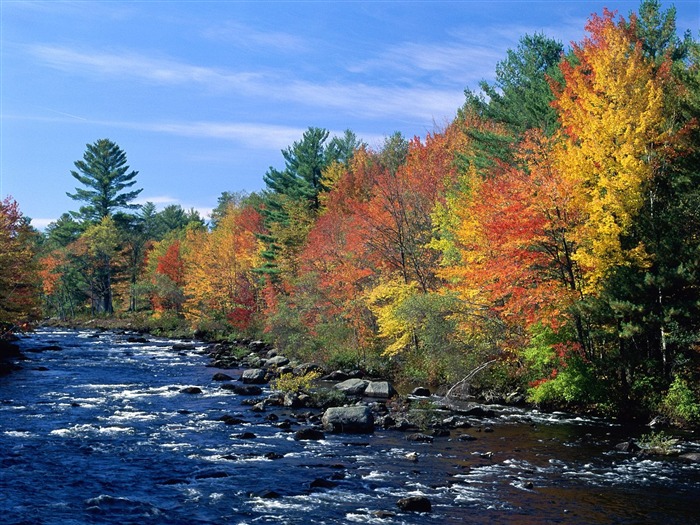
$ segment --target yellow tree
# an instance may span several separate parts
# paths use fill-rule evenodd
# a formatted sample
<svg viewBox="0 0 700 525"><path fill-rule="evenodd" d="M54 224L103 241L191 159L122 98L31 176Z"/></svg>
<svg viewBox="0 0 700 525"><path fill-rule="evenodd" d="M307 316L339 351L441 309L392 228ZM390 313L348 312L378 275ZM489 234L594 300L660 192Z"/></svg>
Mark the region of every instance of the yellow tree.
<svg viewBox="0 0 700 525"><path fill-rule="evenodd" d="M559 150L560 170L573 185L577 206L584 213L584 220L576 235L578 249L574 257L584 270L584 290L596 295L606 278L615 267L643 267L649 262L644 243L631 241L629 237L634 221L644 202L645 190L653 175L653 169L649 159L654 151L662 147L669 137L664 124L663 105L663 91L667 76L667 68L657 68L645 57L641 42L634 38L634 25L621 20L616 24L612 13L606 10L604 16L593 16L587 26L590 36L574 48L575 59L563 62L561 66L564 77L564 85L552 84L556 95L554 104L559 113L564 133L564 147Z"/></svg>

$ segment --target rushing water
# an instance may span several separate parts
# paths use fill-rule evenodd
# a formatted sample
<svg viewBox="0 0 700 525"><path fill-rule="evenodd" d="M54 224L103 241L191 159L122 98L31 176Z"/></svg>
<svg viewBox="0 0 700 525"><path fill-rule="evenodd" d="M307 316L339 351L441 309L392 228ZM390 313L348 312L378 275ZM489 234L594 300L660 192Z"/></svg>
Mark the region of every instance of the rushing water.
<svg viewBox="0 0 700 525"><path fill-rule="evenodd" d="M238 395L221 387L201 350L173 351L173 341L151 339L146 343L129 343L125 337L109 333L42 330L20 342L27 357L22 369L0 378L0 524L220 524L286 523L293 524L385 523L390 524L509 523L561 523L690 524L700 522L700 466L677 458L636 458L613 450L616 443L631 436L629 430L599 421L499 407L495 418L473 421L474 427L425 444L409 442L401 432L379 430L372 436L328 435L322 441L295 441L292 433L273 424L289 418L295 431L300 412L276 407L254 414ZM397 499L422 494L433 502L431 514L404 513L397 508ZM226 414L245 421L232 425L219 420ZM187 386L200 386L202 394L180 393ZM467 432L478 439L460 442L461 432ZM406 456L417 451L417 462ZM494 432L479 431L487 424Z"/></svg>

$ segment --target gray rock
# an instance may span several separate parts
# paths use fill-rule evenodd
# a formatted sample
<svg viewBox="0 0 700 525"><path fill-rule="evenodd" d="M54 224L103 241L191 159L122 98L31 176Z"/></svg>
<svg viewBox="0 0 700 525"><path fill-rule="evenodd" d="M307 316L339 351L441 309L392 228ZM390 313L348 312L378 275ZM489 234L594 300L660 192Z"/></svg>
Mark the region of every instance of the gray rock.
<svg viewBox="0 0 700 525"><path fill-rule="evenodd" d="M265 367L280 367L289 364L289 359L283 356L275 356L265 361Z"/></svg>
<svg viewBox="0 0 700 525"><path fill-rule="evenodd" d="M225 381L232 380L233 378L227 374L219 372L219 373L214 374L213 378L211 378L215 381Z"/></svg>
<svg viewBox="0 0 700 525"><path fill-rule="evenodd" d="M239 395L244 396L256 396L262 394L262 390L259 386L253 385L243 385L232 383L228 383L221 385L221 389L230 390Z"/></svg>
<svg viewBox="0 0 700 525"><path fill-rule="evenodd" d="M334 433L370 433L374 432L374 417L369 407L365 406L353 406L349 407L334 407L327 409L322 418L322 423L325 430Z"/></svg>
<svg viewBox="0 0 700 525"><path fill-rule="evenodd" d="M266 374L264 370L257 368L253 368L244 371L241 377L241 381L246 384L260 384L265 383L265 376Z"/></svg>
<svg viewBox="0 0 700 525"><path fill-rule="evenodd" d="M697 463L700 462L700 453L696 452L692 452L690 453L686 453L679 456L681 459L685 459L685 460Z"/></svg>
<svg viewBox="0 0 700 525"><path fill-rule="evenodd" d="M365 380L354 378L352 378L337 384L333 387L338 390L339 390L347 395L362 395L367 387L369 382Z"/></svg>
<svg viewBox="0 0 700 525"><path fill-rule="evenodd" d="M387 381L373 381L369 382L365 389L364 394L365 396L379 398L388 399L397 395L397 393L393 386Z"/></svg>

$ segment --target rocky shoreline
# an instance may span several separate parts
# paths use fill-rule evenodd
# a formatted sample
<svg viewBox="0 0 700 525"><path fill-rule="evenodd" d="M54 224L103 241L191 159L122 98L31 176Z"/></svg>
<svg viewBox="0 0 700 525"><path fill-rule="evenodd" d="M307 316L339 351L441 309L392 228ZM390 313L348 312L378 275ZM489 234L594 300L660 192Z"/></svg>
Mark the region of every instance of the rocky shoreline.
<svg viewBox="0 0 700 525"><path fill-rule="evenodd" d="M258 418L290 435L296 441L321 440L332 434L370 435L377 431L399 432L407 442L428 446L441 440L489 442L484 434L499 433L498 418L507 412L507 407L479 403L474 400L454 400L434 395L426 387L417 387L407 394L401 396L390 382L382 378L368 377L359 370L324 370L320 363L297 363L262 341L214 342L182 341L169 344L172 351L184 355L195 352L205 355L212 370L211 383L185 386L179 391L181 395L198 396L213 385L243 398L244 411L216 416L223 424L243 427L234 437L243 440L254 440L258 436L245 429L247 423ZM611 453L643 459L652 456L674 455L690 462L700 462L700 455L678 440L665 447L652 446L631 438L611 446ZM424 497L398 499L395 506L402 512L431 512L431 501ZM150 344L153 339L147 334L125 331L113 331L121 341L136 344ZM3 354L13 370L24 358L17 344L6 345ZM328 488L338 481L327 477L318 477L310 489ZM61 351L54 345L22 348L28 354L46 351ZM410 462L420 462L418 453L408 453L404 459ZM282 497L274 491L253 496L269 498ZM491 461L490 451L484 449L479 456L485 461ZM280 460L283 455L269 453L265 459Z"/></svg>

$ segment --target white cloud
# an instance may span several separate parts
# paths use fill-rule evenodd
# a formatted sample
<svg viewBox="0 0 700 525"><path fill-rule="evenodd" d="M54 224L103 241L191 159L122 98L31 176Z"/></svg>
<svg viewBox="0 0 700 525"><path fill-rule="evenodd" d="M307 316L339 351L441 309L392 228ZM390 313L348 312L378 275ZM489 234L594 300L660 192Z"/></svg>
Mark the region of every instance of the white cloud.
<svg viewBox="0 0 700 525"><path fill-rule="evenodd" d="M300 53L308 50L309 46L304 39L295 35L279 31L261 31L250 27L235 21L227 21L211 27L203 31L203 36L210 39L230 43L242 48L255 49L263 48L288 53Z"/></svg>
<svg viewBox="0 0 700 525"><path fill-rule="evenodd" d="M58 218L31 218L31 225L37 229L42 231L50 224L56 221Z"/></svg>
<svg viewBox="0 0 700 525"><path fill-rule="evenodd" d="M117 76L122 80L132 78L167 84L194 84L217 90L229 91L238 97L245 96L256 98L260 101L276 101L344 111L348 114L376 118L390 117L424 121L453 114L463 101L462 87L433 88L424 83L411 86L375 85L364 83L313 82L281 76L251 72L234 73L213 68L195 66L171 60L153 58L135 54L89 53L58 46L39 45L31 47L31 53L52 67L71 72L79 72L83 74ZM203 127L194 123L195 130L178 129L176 124L171 130L182 134L197 133L209 133L235 135L240 141L244 133L253 132L250 141L255 142L260 134L277 136L288 133L274 126L268 126L260 130L227 126L216 130L210 123ZM422 60L427 63L429 55ZM285 135L284 142L289 144Z"/></svg>
<svg viewBox="0 0 700 525"><path fill-rule="evenodd" d="M134 200L134 204L145 204L146 202L150 202L157 205L160 204L170 205L171 204L175 204L179 201L175 198L170 196L150 196L148 197L140 197Z"/></svg>

